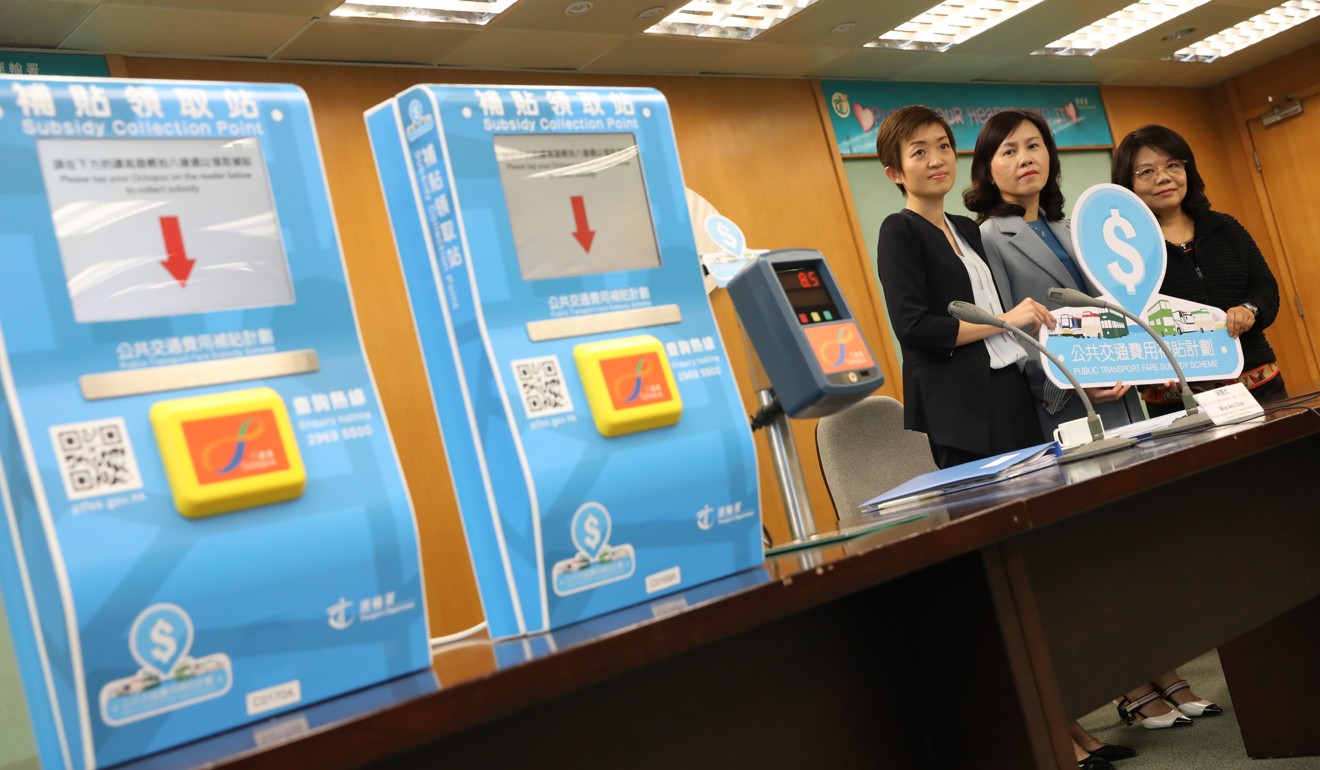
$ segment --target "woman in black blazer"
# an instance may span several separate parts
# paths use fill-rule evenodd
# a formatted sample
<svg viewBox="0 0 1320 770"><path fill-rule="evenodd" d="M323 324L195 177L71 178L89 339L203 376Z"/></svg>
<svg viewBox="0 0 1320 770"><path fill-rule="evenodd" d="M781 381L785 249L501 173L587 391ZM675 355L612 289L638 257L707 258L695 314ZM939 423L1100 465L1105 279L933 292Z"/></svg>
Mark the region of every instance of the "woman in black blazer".
<svg viewBox="0 0 1320 770"><path fill-rule="evenodd" d="M888 178L905 194L906 207L883 221L878 240L878 270L892 328L899 341L903 358L905 428L926 433L936 462L942 468L1045 442L1022 368L1027 355L1013 335L991 326L966 323L950 316L946 306L955 299L974 304L1033 334L1043 322L1053 328L1054 319L1045 307L1029 297L1005 313L986 263L978 228L969 218L945 214L943 203L957 176L953 134L945 120L931 108L915 105L899 109L886 118L878 130L877 151Z"/></svg>

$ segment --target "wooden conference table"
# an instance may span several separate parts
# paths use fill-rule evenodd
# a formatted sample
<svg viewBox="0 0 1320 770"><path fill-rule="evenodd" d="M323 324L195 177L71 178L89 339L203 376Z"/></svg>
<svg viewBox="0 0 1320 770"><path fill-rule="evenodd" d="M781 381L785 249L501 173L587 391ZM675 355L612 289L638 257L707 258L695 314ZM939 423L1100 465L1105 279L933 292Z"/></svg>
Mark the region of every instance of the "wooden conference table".
<svg viewBox="0 0 1320 770"><path fill-rule="evenodd" d="M764 567L556 632L497 644L479 639L443 649L430 671L142 761L151 768L214 766L254 768L443 767L704 767L1073 768L1066 722L1107 703L1121 691L1218 646L1249 755L1320 754L1320 734L1311 711L1287 705L1312 702L1320 681L1320 467L1320 396L1271 409L1265 420L1144 443L1134 448L941 498L923 517L838 543L776 555Z"/></svg>

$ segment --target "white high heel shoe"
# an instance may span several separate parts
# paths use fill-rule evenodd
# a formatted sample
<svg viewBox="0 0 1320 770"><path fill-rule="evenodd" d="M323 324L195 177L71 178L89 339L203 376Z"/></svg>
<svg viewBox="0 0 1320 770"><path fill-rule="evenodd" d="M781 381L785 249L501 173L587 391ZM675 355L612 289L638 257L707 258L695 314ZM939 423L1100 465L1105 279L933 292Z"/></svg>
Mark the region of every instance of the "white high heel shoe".
<svg viewBox="0 0 1320 770"><path fill-rule="evenodd" d="M1160 696L1174 704L1176 709L1184 715L1191 717L1217 716L1223 714L1223 709L1215 704L1203 699L1181 704L1176 703L1171 696L1174 692L1184 689L1190 689L1189 683L1184 679L1179 679L1160 692Z"/></svg>
<svg viewBox="0 0 1320 770"><path fill-rule="evenodd" d="M1158 716L1147 717L1141 713L1141 708L1161 698L1161 693L1153 691L1132 701L1123 698L1118 702L1117 707L1120 718L1129 726L1135 721L1139 721L1143 728L1151 730L1190 726L1194 724L1192 720L1175 708L1165 714Z"/></svg>

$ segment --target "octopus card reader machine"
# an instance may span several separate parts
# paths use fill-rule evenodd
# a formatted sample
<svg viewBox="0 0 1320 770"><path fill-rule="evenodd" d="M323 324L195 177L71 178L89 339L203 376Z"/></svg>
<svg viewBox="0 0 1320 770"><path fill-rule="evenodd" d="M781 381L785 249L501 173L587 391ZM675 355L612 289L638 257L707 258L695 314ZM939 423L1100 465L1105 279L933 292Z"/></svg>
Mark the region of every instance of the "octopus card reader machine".
<svg viewBox="0 0 1320 770"><path fill-rule="evenodd" d="M732 278L727 288L746 334L753 345L785 414L794 418L816 418L840 411L874 392L885 381L821 253L811 249L783 249L763 253Z"/></svg>

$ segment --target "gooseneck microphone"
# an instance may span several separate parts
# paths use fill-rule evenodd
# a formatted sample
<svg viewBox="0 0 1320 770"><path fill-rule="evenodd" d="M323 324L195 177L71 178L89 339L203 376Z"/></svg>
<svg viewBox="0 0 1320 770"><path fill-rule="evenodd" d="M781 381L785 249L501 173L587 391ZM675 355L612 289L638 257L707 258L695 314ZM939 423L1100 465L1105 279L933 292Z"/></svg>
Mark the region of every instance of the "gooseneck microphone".
<svg viewBox="0 0 1320 770"><path fill-rule="evenodd" d="M1053 302L1068 307L1102 307L1132 320L1152 338L1172 365L1180 385L1180 394L1187 415L1178 418L1167 426L1152 431L1151 436L1156 437L1186 432L1210 427L1214 424L1208 413L1197 403L1181 368L1172 352L1159 334L1137 315L1118 305L1088 295L1077 290L1057 287L1048 289L1047 296Z"/></svg>
<svg viewBox="0 0 1320 770"><path fill-rule="evenodd" d="M1014 334L1042 353L1068 378L1085 407L1087 414L1087 423L1091 436L1090 442L1063 449L1057 462L1063 463L1110 452L1130 446L1136 442L1132 439L1116 437L1105 437L1102 421L1080 383L1069 369L1061 364L1050 351L1030 334L1003 320L976 305L962 301L953 301L948 304L948 312L956 319L974 324L988 325L1004 329Z"/></svg>

